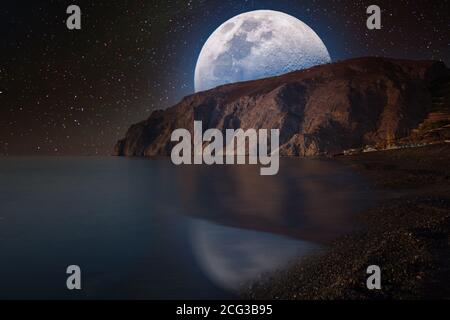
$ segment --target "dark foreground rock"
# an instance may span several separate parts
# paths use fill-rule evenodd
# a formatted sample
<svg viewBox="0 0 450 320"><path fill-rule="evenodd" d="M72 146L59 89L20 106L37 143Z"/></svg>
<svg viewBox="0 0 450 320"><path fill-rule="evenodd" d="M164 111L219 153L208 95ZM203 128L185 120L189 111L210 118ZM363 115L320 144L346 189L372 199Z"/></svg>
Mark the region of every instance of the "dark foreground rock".
<svg viewBox="0 0 450 320"><path fill-rule="evenodd" d="M374 208L362 214L358 217L366 226L358 232L338 239L324 252L294 264L286 270L266 276L260 281L243 289L242 297L254 299L450 299L450 166L450 145L444 144L420 148L371 153L338 158L343 162L369 177L377 188L384 193L383 200ZM382 290L369 291L366 287L366 268L373 264L380 266L382 273Z"/></svg>
<svg viewBox="0 0 450 320"><path fill-rule="evenodd" d="M203 131L210 128L227 129L280 129L280 151L282 155L299 156L334 155L348 149L359 148L369 145L382 147L390 144L396 140L410 136L415 130L423 135L419 127L428 117L433 112L446 119L446 113L441 114L440 110L447 88L443 83L448 82L449 71L443 63L434 61L414 61L377 58L360 58L316 67L271 78L227 85L186 97L178 104L166 110L153 112L148 119L132 126L128 131L125 138L118 141L113 154L121 156L144 156L169 155L173 146L170 140L171 133L176 129L183 128L193 131L193 120L203 121ZM424 127L427 134L430 129L436 129L427 122Z"/></svg>

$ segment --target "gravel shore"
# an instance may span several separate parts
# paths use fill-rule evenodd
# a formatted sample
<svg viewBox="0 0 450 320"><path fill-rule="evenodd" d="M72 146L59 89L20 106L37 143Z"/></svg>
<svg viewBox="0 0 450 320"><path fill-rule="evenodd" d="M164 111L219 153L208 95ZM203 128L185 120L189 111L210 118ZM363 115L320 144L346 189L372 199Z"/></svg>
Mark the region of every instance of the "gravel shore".
<svg viewBox="0 0 450 320"><path fill-rule="evenodd" d="M369 179L377 191L384 195L375 207L354 217L363 223L363 228L352 234L336 239L327 250L292 265L285 270L265 276L261 280L246 287L242 293L242 298L253 299L424 299L450 299L450 147L448 143L420 148L386 151L338 157L337 160L351 167ZM366 286L367 275L366 270L369 265L378 265L381 269L381 290L368 290Z"/></svg>

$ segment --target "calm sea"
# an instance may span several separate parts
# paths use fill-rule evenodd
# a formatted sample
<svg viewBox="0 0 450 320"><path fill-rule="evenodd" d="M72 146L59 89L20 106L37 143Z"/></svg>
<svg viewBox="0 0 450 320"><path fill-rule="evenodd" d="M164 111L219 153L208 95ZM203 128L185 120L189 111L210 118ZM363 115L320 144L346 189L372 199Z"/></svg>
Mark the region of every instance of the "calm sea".
<svg viewBox="0 0 450 320"><path fill-rule="evenodd" d="M354 215L374 201L364 181L347 168L330 161L314 160L282 159L279 174L275 176L259 176L259 166L173 166L168 159L84 158L17 158L0 158L0 298L121 299L141 298L160 299L233 298L240 287L268 273L284 268L290 263L325 247L330 240L356 226ZM66 287L66 268L70 265L79 265L82 272L82 291L69 291Z"/></svg>

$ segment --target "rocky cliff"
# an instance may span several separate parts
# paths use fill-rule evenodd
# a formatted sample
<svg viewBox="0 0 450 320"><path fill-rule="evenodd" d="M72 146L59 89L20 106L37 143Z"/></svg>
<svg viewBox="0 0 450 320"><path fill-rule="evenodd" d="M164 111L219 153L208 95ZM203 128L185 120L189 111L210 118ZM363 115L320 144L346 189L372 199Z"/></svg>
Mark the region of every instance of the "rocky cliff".
<svg viewBox="0 0 450 320"><path fill-rule="evenodd" d="M230 129L240 128L245 129L280 128L281 155L307 156L336 154L348 149L361 147L365 145L385 145L394 140L406 137L423 122L431 111L433 98L431 85L448 77L450 72L443 63L434 61L414 61L379 58L361 58L312 68L266 79L226 85L186 97L178 104L170 108L153 112L148 119L130 127L125 138L119 141L115 147L114 155L141 156L169 155L173 144L170 140L172 131L179 128L185 128L192 132L194 119L203 121L203 131L209 128Z"/></svg>

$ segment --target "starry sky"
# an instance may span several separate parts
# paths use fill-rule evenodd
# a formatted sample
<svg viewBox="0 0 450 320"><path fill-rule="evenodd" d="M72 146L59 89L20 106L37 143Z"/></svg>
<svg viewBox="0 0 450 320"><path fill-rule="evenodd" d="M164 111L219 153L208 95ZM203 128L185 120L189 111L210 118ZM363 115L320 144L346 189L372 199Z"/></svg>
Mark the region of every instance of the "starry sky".
<svg viewBox="0 0 450 320"><path fill-rule="evenodd" d="M450 0L431 1L381 0L374 1L292 0L163 0L123 0L119 1L103 0L3 0L0 6L0 155L110 155L116 141L123 136L130 125L147 118L153 110L169 107L194 91L194 73L196 61L204 43L212 32L227 19L243 12L260 9L278 10L294 16L306 23L321 37L334 61L364 56L381 56L414 59L439 59L450 65ZM366 27L366 7L375 3L382 8L382 29L370 31ZM66 26L66 8L72 4L78 5L82 12L82 30L69 31Z"/></svg>

